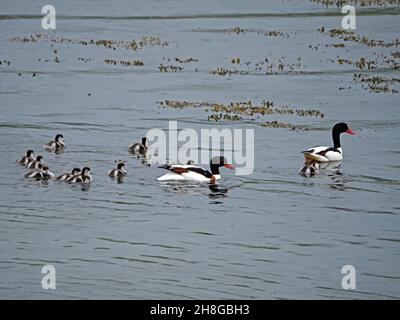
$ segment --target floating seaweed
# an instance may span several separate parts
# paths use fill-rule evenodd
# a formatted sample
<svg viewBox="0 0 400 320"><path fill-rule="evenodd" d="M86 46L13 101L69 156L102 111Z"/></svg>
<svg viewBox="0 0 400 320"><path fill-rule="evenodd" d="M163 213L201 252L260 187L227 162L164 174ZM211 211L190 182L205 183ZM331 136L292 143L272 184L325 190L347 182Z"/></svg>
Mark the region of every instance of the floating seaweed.
<svg viewBox="0 0 400 320"><path fill-rule="evenodd" d="M137 40L126 41L105 39L93 40L95 39L87 40L79 40L67 38L59 37L54 37L54 35L42 34L38 33L34 33L29 36L21 37L15 37L8 40L12 42L29 43L36 43L40 41L48 41L54 44L71 44L87 46L97 46L115 50L118 48L124 48L136 51L145 47L165 47L169 45L169 42L161 40L158 36L146 36L142 37Z"/></svg>
<svg viewBox="0 0 400 320"><path fill-rule="evenodd" d="M300 129L298 128L297 128L293 125L289 123L279 122L275 120L275 121L266 122L262 123L261 124L262 127L275 128L288 128L292 130Z"/></svg>
<svg viewBox="0 0 400 320"><path fill-rule="evenodd" d="M86 63L90 61L93 61L91 60L93 59L89 58L78 57L78 61L81 61Z"/></svg>
<svg viewBox="0 0 400 320"><path fill-rule="evenodd" d="M319 3L326 6L331 6L335 5L339 8L347 4L349 4L358 5L362 7L377 6L399 5L400 5L400 0L309 0L316 3Z"/></svg>
<svg viewBox="0 0 400 320"><path fill-rule="evenodd" d="M247 33L257 33L257 35L259 35L267 37L278 37L289 38L289 33L275 30L261 30L246 28L236 27L232 27L234 28L214 29L201 29L191 30L194 32L207 32L220 33L224 33L230 35L239 35Z"/></svg>
<svg viewBox="0 0 400 320"><path fill-rule="evenodd" d="M235 57L237 58L232 58L231 61L232 64L240 64L241 60L239 57Z"/></svg>
<svg viewBox="0 0 400 320"><path fill-rule="evenodd" d="M344 41L351 41L359 43L365 45L369 47L396 47L400 45L400 40L397 38L389 42L386 42L382 40L376 40L367 38L369 37L359 35L352 31L347 30L343 29L331 29L326 32L323 26L322 28L316 29L320 32L328 35L331 37L338 38Z"/></svg>
<svg viewBox="0 0 400 320"><path fill-rule="evenodd" d="M227 76L225 75L231 76L233 74L237 74L240 72L236 70L232 70L224 68L217 68L217 69L212 71L211 73L214 74L222 76Z"/></svg>
<svg viewBox="0 0 400 320"><path fill-rule="evenodd" d="M126 61L119 60L121 61L119 61L111 59L107 59L103 61L107 64L114 65L114 66L118 64L124 66L124 67L137 66L144 66L144 62L140 60Z"/></svg>
<svg viewBox="0 0 400 320"><path fill-rule="evenodd" d="M363 89L373 93L399 93L399 91L393 88L390 88L389 85L392 85L396 83L400 83L400 79L398 78L387 78L379 76L375 76L369 77L368 75L362 74L354 74L353 78L354 82L361 83L361 85Z"/></svg>
<svg viewBox="0 0 400 320"><path fill-rule="evenodd" d="M167 100L159 102L160 107L177 109L192 108L201 108L208 113L207 118L208 121L237 121L254 122L262 116L271 115L295 115L301 117L307 116L324 118L325 115L320 111L316 109L299 109L286 106L279 107L275 107L273 101L265 100L257 106L250 101L240 102L232 102L228 104L201 102L175 101L176 100ZM279 128L288 128L295 129L294 125L287 124L283 125L282 123L275 121L267 122L259 123L260 125L265 126Z"/></svg>
<svg viewBox="0 0 400 320"><path fill-rule="evenodd" d="M180 66L170 65L166 65L160 64L159 67L158 66L160 72L174 72L176 73L184 70L184 68Z"/></svg>
<svg viewBox="0 0 400 320"><path fill-rule="evenodd" d="M176 58L175 57L175 61L182 64L187 63L194 63L199 61L200 60L191 57L191 58L184 59Z"/></svg>
<svg viewBox="0 0 400 320"><path fill-rule="evenodd" d="M255 63L254 67L254 71L261 71L266 73L267 74L290 73L301 72L302 65L301 62L301 57L297 57L297 62L287 62L285 56L280 57L277 61L270 61L269 58L265 57L265 58Z"/></svg>

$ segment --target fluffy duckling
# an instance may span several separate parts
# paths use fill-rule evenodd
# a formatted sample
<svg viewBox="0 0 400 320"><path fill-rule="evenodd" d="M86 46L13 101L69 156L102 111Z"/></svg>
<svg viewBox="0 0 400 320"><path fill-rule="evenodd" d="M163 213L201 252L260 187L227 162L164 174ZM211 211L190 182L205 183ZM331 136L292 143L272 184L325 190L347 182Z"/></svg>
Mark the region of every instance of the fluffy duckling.
<svg viewBox="0 0 400 320"><path fill-rule="evenodd" d="M316 161L314 161L310 163L308 162L307 161L299 171L299 174L305 176L310 177L319 174L319 172L320 164Z"/></svg>
<svg viewBox="0 0 400 320"><path fill-rule="evenodd" d="M48 167L47 166L43 166L42 168L31 171L24 176L27 178L32 178L38 180L47 180L53 178L54 178L54 174L51 172L50 172Z"/></svg>
<svg viewBox="0 0 400 320"><path fill-rule="evenodd" d="M45 149L49 151L56 151L56 152L61 150L65 148L64 138L62 134L58 134L55 136L55 140L50 141L46 144L44 146Z"/></svg>
<svg viewBox="0 0 400 320"><path fill-rule="evenodd" d="M26 155L21 157L16 163L20 165L26 166L29 162L34 161L33 155L34 151L32 150L27 150Z"/></svg>
<svg viewBox="0 0 400 320"><path fill-rule="evenodd" d="M56 179L60 181L67 181L76 175L77 175L81 173L81 169L79 168L75 168L73 169L72 169L71 173L65 173L57 177Z"/></svg>
<svg viewBox="0 0 400 320"><path fill-rule="evenodd" d="M87 184L91 182L92 180L91 172L89 167L84 167L81 172L81 173L73 177L69 182L72 183L83 183Z"/></svg>
<svg viewBox="0 0 400 320"><path fill-rule="evenodd" d="M144 154L146 153L148 149L148 145L147 138L145 137L143 137L141 143L136 143L132 145L128 148L130 152L137 154Z"/></svg>
<svg viewBox="0 0 400 320"><path fill-rule="evenodd" d="M45 165L43 161L43 156L39 155L38 155L35 160L29 161L26 166L27 169L40 169L44 167Z"/></svg>
<svg viewBox="0 0 400 320"><path fill-rule="evenodd" d="M125 161L121 160L118 160L117 165L117 167L113 169L108 172L108 176L115 178L117 177L118 178L124 177L126 174L127 173L125 169Z"/></svg>

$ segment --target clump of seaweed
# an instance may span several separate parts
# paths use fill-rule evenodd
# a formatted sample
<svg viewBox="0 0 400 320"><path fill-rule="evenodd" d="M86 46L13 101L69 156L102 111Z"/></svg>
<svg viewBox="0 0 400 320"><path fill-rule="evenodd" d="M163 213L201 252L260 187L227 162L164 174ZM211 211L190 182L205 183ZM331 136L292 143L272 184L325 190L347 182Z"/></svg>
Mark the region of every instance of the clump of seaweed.
<svg viewBox="0 0 400 320"><path fill-rule="evenodd" d="M276 30L259 30L250 28L232 27L234 28L212 29L196 29L191 31L196 32L207 32L218 33L222 33L230 35L239 35L247 33L257 33L257 35L259 35L267 37L276 37L289 38L289 33Z"/></svg>
<svg viewBox="0 0 400 320"><path fill-rule="evenodd" d="M275 128L288 128L292 130L293 130L300 129L295 127L297 126L291 125L293 124L283 122L279 122L275 120L275 121L266 122L262 123L261 124L262 127Z"/></svg>
<svg viewBox="0 0 400 320"><path fill-rule="evenodd" d="M201 107L208 106L209 104L205 102L194 102L180 101L170 100L166 100L164 101L160 101L159 104L164 107L167 107L177 109L182 109L191 107L195 108L196 107Z"/></svg>
<svg viewBox="0 0 400 320"><path fill-rule="evenodd" d="M184 59L176 58L175 57L175 61L182 64L189 63L194 63L199 61L200 60L191 57L189 58Z"/></svg>
<svg viewBox="0 0 400 320"><path fill-rule="evenodd" d="M236 64L244 66L247 70L241 70L231 69L219 67L215 70L211 71L212 74L223 76L230 76L235 74L246 75L252 72L270 74L293 73L301 73L302 64L301 63L301 57L298 57L296 62L287 62L285 56L283 56L276 61L271 61L266 57L260 60L253 64L252 62L242 62L239 57L231 58L230 61L232 64Z"/></svg>
<svg viewBox="0 0 400 320"><path fill-rule="evenodd" d="M92 58L88 58L78 57L78 61L82 61L82 62L86 63L93 60Z"/></svg>
<svg viewBox="0 0 400 320"><path fill-rule="evenodd" d="M380 76L373 76L371 77L367 75L363 74L354 74L353 79L355 82L360 83L363 89L373 93L399 93L399 91L393 88L388 87L391 84L400 83L400 79L398 78L387 78Z"/></svg>
<svg viewBox="0 0 400 320"><path fill-rule="evenodd" d="M161 38L157 36L145 36L138 39L139 40L134 39L130 41L112 40L108 39L88 40L80 40L61 37L56 37L53 35L34 33L29 36L21 37L15 37L8 40L12 42L29 43L36 43L40 41L48 41L54 44L68 44L88 46L92 45L106 48L115 50L118 48L124 48L136 51L145 47L165 47L169 45L169 42L161 40Z"/></svg>
<svg viewBox="0 0 400 320"><path fill-rule="evenodd" d="M203 108L205 112L210 113L206 116L208 121L248 121L253 122L264 116L271 115L295 115L301 117L307 116L324 118L325 114L316 109L303 109L288 107L290 106L275 107L273 101L265 100L258 105L254 104L250 101L238 102L233 102L226 104L220 103L198 102L178 101L170 100L167 100L159 102L160 106L167 108L179 109L190 108ZM260 125L278 128L294 128L294 126L289 124L282 125L282 123L275 121L267 122L259 123Z"/></svg>
<svg viewBox="0 0 400 320"><path fill-rule="evenodd" d="M237 58L232 58L231 61L232 64L240 64L241 60L240 57L235 57Z"/></svg>
<svg viewBox="0 0 400 320"><path fill-rule="evenodd" d="M254 68L255 71L262 71L268 74L291 73L297 72L301 72L302 65L301 62L301 57L297 57L297 62L287 62L285 56L280 57L277 61L270 61L269 58L265 57L265 58L255 63Z"/></svg>
<svg viewBox="0 0 400 320"><path fill-rule="evenodd" d="M172 72L176 73L184 70L184 68L180 66L170 65L166 65L160 64L159 67L158 66L160 72Z"/></svg>
<svg viewBox="0 0 400 320"><path fill-rule="evenodd" d="M219 113L215 113L215 114L208 115L207 120L210 121L240 121L244 119L241 116L237 115L232 115Z"/></svg>
<svg viewBox="0 0 400 320"><path fill-rule="evenodd" d="M248 32L248 29L244 29L239 27L235 27L233 28L227 29L226 33L231 34L238 34L236 35L243 33Z"/></svg>
<svg viewBox="0 0 400 320"><path fill-rule="evenodd" d="M322 4L328 7L329 6L335 5L339 8L347 4L349 4L358 5L362 7L377 6L399 5L400 5L400 0L309 0L313 2Z"/></svg>
<svg viewBox="0 0 400 320"><path fill-rule="evenodd" d="M352 31L347 30L343 29L331 29L326 32L324 27L317 29L320 32L328 35L334 38L338 38L344 41L351 41L359 43L365 45L369 47L385 47L387 48L392 47L396 47L400 45L400 40L397 38L389 42L386 42L382 40L376 40L367 38L369 37L359 35Z"/></svg>
<svg viewBox="0 0 400 320"><path fill-rule="evenodd" d="M259 31L258 34L261 35L268 37L280 37L289 38L289 33L285 33L280 31L273 30L271 31Z"/></svg>
<svg viewBox="0 0 400 320"><path fill-rule="evenodd" d="M240 71L228 69L220 67L215 70L214 69L211 73L216 75L225 76L231 76L233 74L238 74L239 72Z"/></svg>
<svg viewBox="0 0 400 320"><path fill-rule="evenodd" d="M121 60L119 61L111 59L107 59L103 61L107 64L108 64L116 66L117 64L121 65L125 67L138 66L144 66L144 62L140 60L126 61Z"/></svg>

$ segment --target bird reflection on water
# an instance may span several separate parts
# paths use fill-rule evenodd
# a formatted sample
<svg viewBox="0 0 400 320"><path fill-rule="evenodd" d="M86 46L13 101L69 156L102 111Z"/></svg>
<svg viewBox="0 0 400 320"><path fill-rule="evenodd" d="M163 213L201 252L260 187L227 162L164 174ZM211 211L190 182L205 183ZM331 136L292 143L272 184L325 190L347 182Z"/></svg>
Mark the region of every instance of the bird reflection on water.
<svg viewBox="0 0 400 320"><path fill-rule="evenodd" d="M329 183L330 188L342 191L345 191L346 189L344 177L341 171L340 170L341 164L341 162L342 161L323 163L322 162L321 167L322 168L328 171L328 172L327 176L331 179L332 183Z"/></svg>

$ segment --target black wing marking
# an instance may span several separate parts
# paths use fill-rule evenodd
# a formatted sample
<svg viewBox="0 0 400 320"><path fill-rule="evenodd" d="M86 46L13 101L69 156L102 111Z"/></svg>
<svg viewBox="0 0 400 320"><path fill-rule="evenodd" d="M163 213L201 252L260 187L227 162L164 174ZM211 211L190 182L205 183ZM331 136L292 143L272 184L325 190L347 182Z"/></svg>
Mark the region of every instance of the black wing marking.
<svg viewBox="0 0 400 320"><path fill-rule="evenodd" d="M188 171L192 171L200 174L206 177L207 178L211 178L212 176L211 172L200 167L191 167L187 168Z"/></svg>
<svg viewBox="0 0 400 320"><path fill-rule="evenodd" d="M333 152L337 152L341 154L341 153L338 149L331 147L329 148L328 148L317 153L319 155L325 156L327 152L331 151Z"/></svg>
<svg viewBox="0 0 400 320"><path fill-rule="evenodd" d="M159 168L167 169L168 170L175 173L180 174L187 172L188 172L188 168L181 167L177 166L165 165L161 165L163 166L159 166Z"/></svg>

